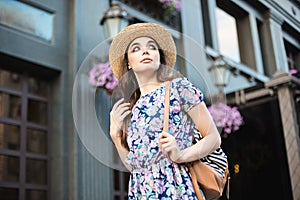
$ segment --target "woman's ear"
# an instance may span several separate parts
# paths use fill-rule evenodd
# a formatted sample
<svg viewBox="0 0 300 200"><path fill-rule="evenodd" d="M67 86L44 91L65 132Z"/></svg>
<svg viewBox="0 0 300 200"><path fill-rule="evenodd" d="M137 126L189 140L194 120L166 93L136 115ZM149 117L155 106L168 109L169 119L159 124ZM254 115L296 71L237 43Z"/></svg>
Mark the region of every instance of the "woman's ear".
<svg viewBox="0 0 300 200"><path fill-rule="evenodd" d="M130 67L129 63L127 63L127 68L130 69L131 69L131 65Z"/></svg>

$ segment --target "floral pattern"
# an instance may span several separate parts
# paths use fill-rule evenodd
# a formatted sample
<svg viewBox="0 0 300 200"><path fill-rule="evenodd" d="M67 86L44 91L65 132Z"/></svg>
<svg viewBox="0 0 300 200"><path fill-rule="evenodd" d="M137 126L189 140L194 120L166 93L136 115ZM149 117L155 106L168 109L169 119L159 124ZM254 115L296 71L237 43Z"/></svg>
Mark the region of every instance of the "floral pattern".
<svg viewBox="0 0 300 200"><path fill-rule="evenodd" d="M129 184L128 199L160 199L164 200L179 199L197 199L195 194L187 167L183 164L178 164L173 162L162 154L158 146L158 135L162 132L163 126L164 103L165 89L165 84L154 91L141 97L137 102L133 108L131 121L128 130L128 135L127 140L130 150L125 162L133 168L130 178ZM171 81L170 100L169 131L175 138L180 149L190 146L192 142L193 130L194 125L187 113L191 108L203 101L203 93L197 88L186 78L178 78Z"/></svg>

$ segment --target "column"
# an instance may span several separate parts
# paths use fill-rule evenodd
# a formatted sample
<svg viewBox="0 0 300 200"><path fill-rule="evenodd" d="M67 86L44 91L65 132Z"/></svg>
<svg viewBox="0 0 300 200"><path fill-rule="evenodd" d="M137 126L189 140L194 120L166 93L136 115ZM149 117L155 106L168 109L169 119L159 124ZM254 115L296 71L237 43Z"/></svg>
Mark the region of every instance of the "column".
<svg viewBox="0 0 300 200"><path fill-rule="evenodd" d="M270 81L266 83L266 87L272 87L277 88L277 92L280 109L283 131L285 140L285 144L287 155L292 191L294 200L300 200L300 145L299 130L297 122L297 117L295 111L295 104L293 94L293 88L289 86L293 83L293 78L286 73L282 72L277 72L275 77ZM299 79L298 81L298 87L299 85Z"/></svg>
<svg viewBox="0 0 300 200"><path fill-rule="evenodd" d="M284 71L288 71L288 68L285 49L284 45L282 29L281 26L283 22L283 20L276 11L268 11L265 15L264 24L263 22L262 29L262 34L263 32L262 40L265 59L267 67L266 65L265 67L267 75L271 76L277 71L281 69Z"/></svg>

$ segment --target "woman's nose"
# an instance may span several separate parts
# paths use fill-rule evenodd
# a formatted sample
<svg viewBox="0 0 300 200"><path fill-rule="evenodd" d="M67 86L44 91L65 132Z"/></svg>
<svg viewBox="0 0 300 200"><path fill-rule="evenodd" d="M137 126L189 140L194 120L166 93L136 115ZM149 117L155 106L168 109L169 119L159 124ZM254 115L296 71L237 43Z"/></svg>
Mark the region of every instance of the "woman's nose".
<svg viewBox="0 0 300 200"><path fill-rule="evenodd" d="M149 51L148 47L143 47L141 48L142 52L142 55L147 54L149 55Z"/></svg>
<svg viewBox="0 0 300 200"><path fill-rule="evenodd" d="M146 49L143 49L143 51L142 55L149 55L149 53L148 49L144 48Z"/></svg>

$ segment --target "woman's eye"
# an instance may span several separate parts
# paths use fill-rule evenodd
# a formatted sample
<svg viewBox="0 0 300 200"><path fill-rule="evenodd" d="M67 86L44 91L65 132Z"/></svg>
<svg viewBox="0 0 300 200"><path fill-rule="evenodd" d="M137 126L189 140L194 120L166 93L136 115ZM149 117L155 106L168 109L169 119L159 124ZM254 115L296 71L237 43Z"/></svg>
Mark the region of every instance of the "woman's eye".
<svg viewBox="0 0 300 200"><path fill-rule="evenodd" d="M156 50L157 49L155 45L150 45L149 48L151 50Z"/></svg>
<svg viewBox="0 0 300 200"><path fill-rule="evenodd" d="M134 47L132 50L132 52L135 52L140 50L140 48L138 47Z"/></svg>

